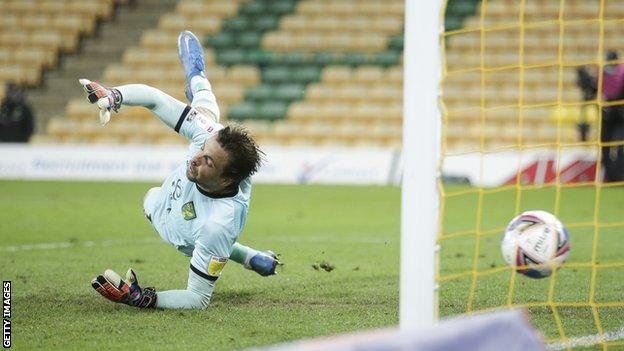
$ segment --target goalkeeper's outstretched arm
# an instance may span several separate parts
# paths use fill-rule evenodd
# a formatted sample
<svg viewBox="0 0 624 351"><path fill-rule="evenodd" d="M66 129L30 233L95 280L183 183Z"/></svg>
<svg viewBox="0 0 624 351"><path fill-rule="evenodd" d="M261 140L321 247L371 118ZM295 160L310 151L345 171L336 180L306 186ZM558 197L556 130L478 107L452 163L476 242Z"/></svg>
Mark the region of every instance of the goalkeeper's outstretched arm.
<svg viewBox="0 0 624 351"><path fill-rule="evenodd" d="M114 302L141 308L195 309L205 309L209 304L212 292L214 288L214 280L205 279L205 274L195 269L191 266L189 273L188 285L186 290L170 290L157 293L154 287L141 288L138 283L138 280L134 271L129 269L125 280L117 273L109 269L102 274L93 279L91 283L93 288L104 297Z"/></svg>
<svg viewBox="0 0 624 351"><path fill-rule="evenodd" d="M172 129L174 129L180 117L188 106L186 104L157 89L147 85L141 84L130 84L117 87L114 88L120 92L122 99L121 104L129 106L141 106L147 108L168 126Z"/></svg>
<svg viewBox="0 0 624 351"><path fill-rule="evenodd" d="M205 309L209 304L214 286L215 282L206 279L191 269L189 271L188 285L186 290L170 290L156 293L158 296L155 307L169 309Z"/></svg>
<svg viewBox="0 0 624 351"><path fill-rule="evenodd" d="M100 119L103 124L107 124L110 119L110 111L117 111L122 105L133 106L141 106L149 109L167 125L178 132L179 127L180 117L186 114L190 110L189 106L158 89L144 84L131 84L120 86L113 88L106 88L98 83L92 82L86 79L79 79L88 95L88 100L92 103L96 104L100 110ZM219 122L220 113L216 99L210 88L199 92L193 101L193 106L205 116L209 118L214 122Z"/></svg>

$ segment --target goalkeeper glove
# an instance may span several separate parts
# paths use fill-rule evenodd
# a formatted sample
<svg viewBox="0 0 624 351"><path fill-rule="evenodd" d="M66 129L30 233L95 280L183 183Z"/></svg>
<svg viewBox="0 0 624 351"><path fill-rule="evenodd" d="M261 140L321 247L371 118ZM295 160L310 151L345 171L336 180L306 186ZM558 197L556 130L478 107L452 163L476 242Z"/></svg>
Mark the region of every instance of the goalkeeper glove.
<svg viewBox="0 0 624 351"><path fill-rule="evenodd" d="M89 102L98 106L101 125L106 125L110 120L111 110L117 112L121 106L122 96L118 89L110 89L103 86L96 82L92 82L87 79L79 79L80 84L82 85L87 95Z"/></svg>
<svg viewBox="0 0 624 351"><path fill-rule="evenodd" d="M112 270L108 269L102 274L93 279L91 283L93 288L104 297L116 303L123 303L132 306L143 308L152 308L156 306L157 295L155 289L151 287L142 288L138 285L138 281L135 272L130 268L126 274L126 279L128 283L122 279L120 275Z"/></svg>

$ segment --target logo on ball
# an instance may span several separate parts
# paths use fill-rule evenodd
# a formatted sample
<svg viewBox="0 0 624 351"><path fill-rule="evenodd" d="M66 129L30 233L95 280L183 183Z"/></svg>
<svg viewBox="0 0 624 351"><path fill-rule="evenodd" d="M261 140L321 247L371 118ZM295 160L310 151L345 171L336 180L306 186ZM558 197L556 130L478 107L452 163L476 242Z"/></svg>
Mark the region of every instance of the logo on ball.
<svg viewBox="0 0 624 351"><path fill-rule="evenodd" d="M501 249L504 260L518 272L532 278L542 278L550 276L554 270L564 263L570 252L569 234L561 222L553 215L544 211L526 211L510 221L503 236L501 244Z"/></svg>

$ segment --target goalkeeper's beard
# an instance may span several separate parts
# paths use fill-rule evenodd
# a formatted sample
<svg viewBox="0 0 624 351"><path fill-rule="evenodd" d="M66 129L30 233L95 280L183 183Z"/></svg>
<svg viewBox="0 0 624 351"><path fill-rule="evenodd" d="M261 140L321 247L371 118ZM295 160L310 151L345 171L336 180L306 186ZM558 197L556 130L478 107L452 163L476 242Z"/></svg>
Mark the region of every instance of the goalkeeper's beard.
<svg viewBox="0 0 624 351"><path fill-rule="evenodd" d="M197 168L193 168L192 162L188 162L188 164L186 172L187 179L192 182L197 183L198 170Z"/></svg>

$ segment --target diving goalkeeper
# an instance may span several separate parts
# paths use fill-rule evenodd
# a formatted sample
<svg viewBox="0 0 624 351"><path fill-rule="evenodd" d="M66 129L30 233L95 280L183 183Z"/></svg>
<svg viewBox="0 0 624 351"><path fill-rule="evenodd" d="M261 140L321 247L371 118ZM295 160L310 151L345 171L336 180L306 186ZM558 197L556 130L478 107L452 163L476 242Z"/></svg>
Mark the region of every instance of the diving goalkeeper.
<svg viewBox="0 0 624 351"><path fill-rule="evenodd" d="M144 213L162 239L171 244L184 254L191 257L187 288L183 290L156 291L153 287L140 288L134 271L129 268L125 280L113 270L107 270L92 280L92 287L104 297L112 301L142 308L173 308L200 309L208 306L216 282L229 258L264 276L275 274L275 268L279 262L273 252L260 252L236 242L244 226L248 211L251 189L250 176L256 172L261 162L263 153L245 130L235 126L225 126L219 123L220 111L205 72L203 49L197 38L190 31L183 31L178 38L178 53L186 74L186 93L190 106L154 88L140 84L130 84L108 89L97 83L84 79L79 80L88 95L89 102L96 104L100 111L100 119L103 124L109 123L111 110L117 112L122 105L143 106L149 109L172 129L189 139L190 145L186 161L169 176L160 187L150 189L144 197Z"/></svg>

